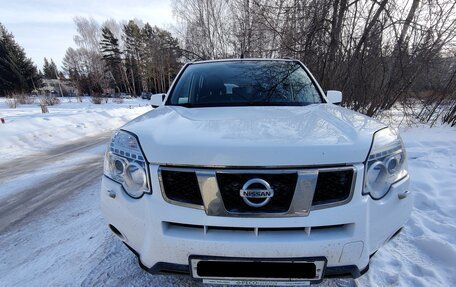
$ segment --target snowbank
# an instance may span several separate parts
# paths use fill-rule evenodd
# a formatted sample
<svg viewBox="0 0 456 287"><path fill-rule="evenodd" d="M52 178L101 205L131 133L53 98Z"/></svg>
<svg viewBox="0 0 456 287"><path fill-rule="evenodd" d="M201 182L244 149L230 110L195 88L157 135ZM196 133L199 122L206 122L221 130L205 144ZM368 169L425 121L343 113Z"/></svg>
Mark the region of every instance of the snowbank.
<svg viewBox="0 0 456 287"><path fill-rule="evenodd" d="M16 109L8 109L4 98L0 98L0 118L4 118L5 124L0 123L0 150L2 155L0 162L7 161L18 157L48 149L57 145L64 144L84 137L96 135L104 132L108 132L121 126L128 121L150 110L151 107L148 101L140 99L126 99L124 103L118 104L110 102L99 105L92 104L89 98L84 98L82 103L77 102L73 98L70 103L68 98L63 99L61 104L49 107L49 113L43 115L38 104L19 105Z"/></svg>

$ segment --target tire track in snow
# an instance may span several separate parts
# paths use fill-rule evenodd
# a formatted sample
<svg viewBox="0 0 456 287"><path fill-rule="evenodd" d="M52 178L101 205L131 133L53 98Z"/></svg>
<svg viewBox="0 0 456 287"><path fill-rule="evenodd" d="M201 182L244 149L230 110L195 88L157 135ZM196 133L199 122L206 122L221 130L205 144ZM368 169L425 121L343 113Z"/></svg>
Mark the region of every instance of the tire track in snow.
<svg viewBox="0 0 456 287"><path fill-rule="evenodd" d="M3 218L0 222L0 233L8 229L9 226L17 227L20 222L26 218L30 220L39 215L43 212L51 209L57 205L70 195L79 192L101 178L103 161L101 155L91 158L90 160L76 164L74 167L63 171L55 176L41 182L34 186L25 189L16 193L4 200L0 201L0 218Z"/></svg>
<svg viewBox="0 0 456 287"><path fill-rule="evenodd" d="M57 161L66 159L82 151L87 150L96 146L107 142L110 137L111 132L105 133L91 137L87 137L81 140L74 141L70 143L53 148L44 152L20 158L4 163L0 165L0 183L4 182L13 178L41 169L46 166L48 166Z"/></svg>

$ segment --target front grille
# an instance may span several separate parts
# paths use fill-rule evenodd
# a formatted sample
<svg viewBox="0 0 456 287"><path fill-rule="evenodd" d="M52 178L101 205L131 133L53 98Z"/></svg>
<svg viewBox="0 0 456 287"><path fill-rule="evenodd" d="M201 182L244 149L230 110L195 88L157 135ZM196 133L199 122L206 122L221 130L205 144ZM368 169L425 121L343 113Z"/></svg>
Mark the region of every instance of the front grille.
<svg viewBox="0 0 456 287"><path fill-rule="evenodd" d="M294 194L297 180L297 172L288 173L268 174L263 174L245 173L241 174L235 173L225 173L221 172L216 175L219 188L226 210L233 213L283 213L288 211ZM274 191L274 195L266 205L261 207L252 207L246 204L240 195L240 191L245 183L249 180L255 178L262 179L269 183L271 187Z"/></svg>
<svg viewBox="0 0 456 287"><path fill-rule="evenodd" d="M203 205L203 202L197 179L195 172L180 171L168 170L161 170L161 173L163 188L167 198L171 200L186 203L198 205Z"/></svg>
<svg viewBox="0 0 456 287"><path fill-rule="evenodd" d="M343 201L349 198L351 193L351 189L353 177L353 169L345 169L347 170L324 171L320 171L318 177L316 188L313 199L312 205L317 205L328 204Z"/></svg>
<svg viewBox="0 0 456 287"><path fill-rule="evenodd" d="M162 193L167 201L173 204L205 209L206 214L213 216L237 216L241 214L245 216L253 216L271 214L271 216L306 216L310 210L348 203L350 199L356 170L352 167L306 169L300 170L242 170L212 169L174 168L160 167L160 171ZM250 206L263 203L268 195L259 195L257 199L254 192L270 191L263 182L246 183L254 179L267 181L274 194L269 197L269 201L262 206ZM240 195L247 192L252 192L246 199ZM203 198L209 202L205 207ZM241 191L246 184L246 191ZM302 180L308 181L303 185Z"/></svg>

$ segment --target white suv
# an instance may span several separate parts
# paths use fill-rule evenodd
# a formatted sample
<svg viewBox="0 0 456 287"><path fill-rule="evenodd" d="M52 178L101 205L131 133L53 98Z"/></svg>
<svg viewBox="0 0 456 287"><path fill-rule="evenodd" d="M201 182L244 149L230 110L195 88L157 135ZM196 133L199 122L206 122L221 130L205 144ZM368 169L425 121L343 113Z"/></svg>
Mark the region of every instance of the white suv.
<svg viewBox="0 0 456 287"><path fill-rule="evenodd" d="M412 208L405 150L399 135L378 121L336 105L342 98L340 91L329 91L326 96L304 64L294 60L229 59L225 60L195 62L184 66L166 96L153 95L151 101L159 107L128 123L113 135L106 154L101 194L101 207L109 227L139 258L140 266L152 273L170 272L185 273L205 283L237 284L296 285L319 282L323 277L346 276L357 277L367 271L370 257L383 244L399 231L408 218Z"/></svg>

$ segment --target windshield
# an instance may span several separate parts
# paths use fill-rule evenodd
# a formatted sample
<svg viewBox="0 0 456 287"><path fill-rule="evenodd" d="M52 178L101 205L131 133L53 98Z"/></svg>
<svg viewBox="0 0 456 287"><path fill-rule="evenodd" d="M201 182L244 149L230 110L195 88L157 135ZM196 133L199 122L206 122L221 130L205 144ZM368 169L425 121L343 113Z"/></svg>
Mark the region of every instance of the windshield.
<svg viewBox="0 0 456 287"><path fill-rule="evenodd" d="M189 107L228 106L248 106L252 105L265 106L298 106L321 103L322 99L316 87L304 69L298 62L288 61L253 61L227 61L191 64L185 69L173 90L167 102L168 105L179 105Z"/></svg>

